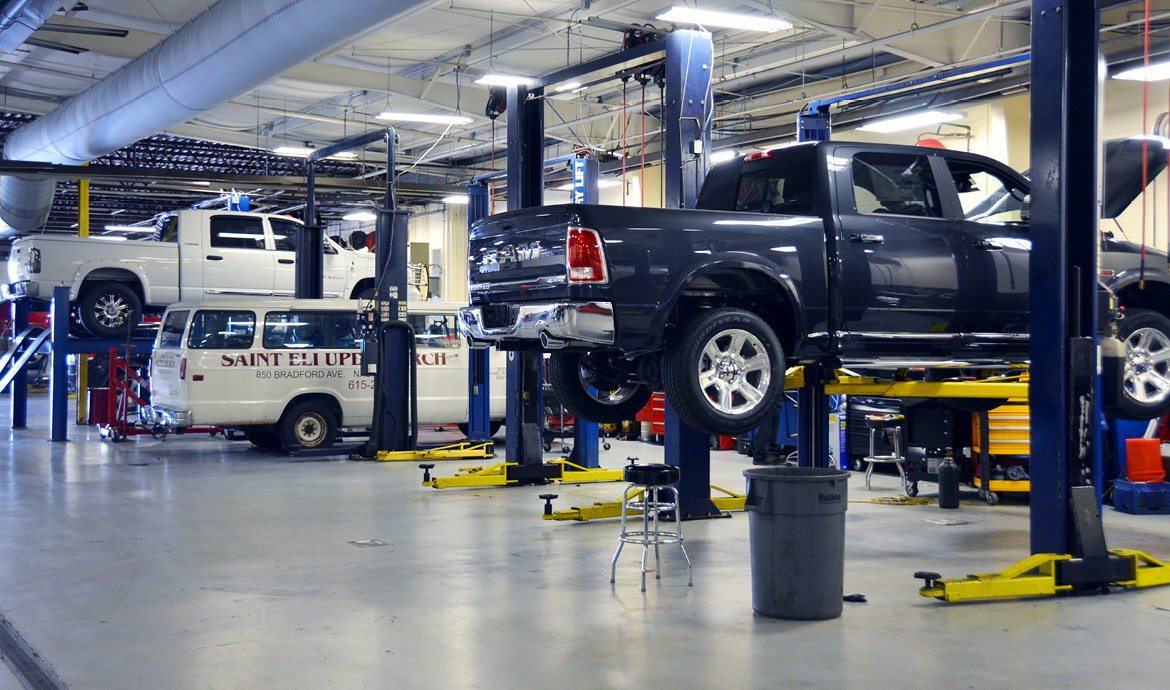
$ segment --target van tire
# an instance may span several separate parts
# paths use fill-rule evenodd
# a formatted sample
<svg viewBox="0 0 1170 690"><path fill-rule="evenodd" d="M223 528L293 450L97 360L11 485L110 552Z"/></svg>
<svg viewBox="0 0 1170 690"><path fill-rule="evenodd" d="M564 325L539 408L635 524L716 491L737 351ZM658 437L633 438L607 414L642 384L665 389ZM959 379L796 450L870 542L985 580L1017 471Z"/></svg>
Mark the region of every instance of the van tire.
<svg viewBox="0 0 1170 690"><path fill-rule="evenodd" d="M275 425L257 425L240 428L245 437L252 445L265 449L275 449L281 447L282 443L280 434Z"/></svg>
<svg viewBox="0 0 1170 690"><path fill-rule="evenodd" d="M284 415L279 425L280 439L283 445L291 449L298 448L321 449L331 447L334 443L338 429L335 415L326 405L318 401L305 401L292 406Z"/></svg>
<svg viewBox="0 0 1170 690"><path fill-rule="evenodd" d="M140 321L143 313L141 300L132 288L124 283L108 281L99 283L88 288L81 294L77 304L79 318L85 328L91 335L101 338L121 338L127 336Z"/></svg>

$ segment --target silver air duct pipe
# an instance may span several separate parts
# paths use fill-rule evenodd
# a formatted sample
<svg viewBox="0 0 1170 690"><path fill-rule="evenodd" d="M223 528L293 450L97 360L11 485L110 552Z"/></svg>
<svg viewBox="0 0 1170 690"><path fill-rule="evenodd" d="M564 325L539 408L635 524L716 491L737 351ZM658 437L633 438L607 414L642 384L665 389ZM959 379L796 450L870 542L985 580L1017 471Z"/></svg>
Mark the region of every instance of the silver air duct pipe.
<svg viewBox="0 0 1170 690"><path fill-rule="evenodd" d="M82 164L176 125L250 90L366 30L434 4L436 0L222 0L155 47L52 112L8 135L4 148L4 159L75 165ZM50 213L55 183L50 180L5 175L0 182L0 236L35 230L44 223Z"/></svg>

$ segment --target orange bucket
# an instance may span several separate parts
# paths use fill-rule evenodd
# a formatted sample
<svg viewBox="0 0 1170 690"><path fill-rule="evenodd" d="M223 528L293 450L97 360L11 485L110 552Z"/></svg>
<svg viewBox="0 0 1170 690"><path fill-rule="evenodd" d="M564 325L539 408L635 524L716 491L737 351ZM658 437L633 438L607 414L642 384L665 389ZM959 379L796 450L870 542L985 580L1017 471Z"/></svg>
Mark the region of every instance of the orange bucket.
<svg viewBox="0 0 1170 690"><path fill-rule="evenodd" d="M1163 482L1166 475L1161 456L1160 447L1160 439L1132 438L1126 440L1126 455L1127 477L1130 482L1151 483Z"/></svg>

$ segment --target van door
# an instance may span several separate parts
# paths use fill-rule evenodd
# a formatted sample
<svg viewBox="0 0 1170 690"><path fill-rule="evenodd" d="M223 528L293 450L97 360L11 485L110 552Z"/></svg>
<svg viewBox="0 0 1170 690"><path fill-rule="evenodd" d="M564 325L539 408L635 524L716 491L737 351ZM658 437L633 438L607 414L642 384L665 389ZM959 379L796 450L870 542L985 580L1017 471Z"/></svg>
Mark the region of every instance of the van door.
<svg viewBox="0 0 1170 690"><path fill-rule="evenodd" d="M273 292L275 259L272 251L267 250L263 217L238 214L213 215L209 220L209 235L204 249L203 274L203 291L209 299L231 295L270 296Z"/></svg>
<svg viewBox="0 0 1170 690"><path fill-rule="evenodd" d="M417 389L418 418L420 425L441 425L466 422L468 418L468 359L465 344L458 334L454 314L431 311L407 314L407 322L415 329L416 359L418 384Z"/></svg>
<svg viewBox="0 0 1170 690"><path fill-rule="evenodd" d="M297 229L302 225L294 221L271 217L270 222L273 235L275 251L275 269L276 273L275 294L282 296L293 296L295 292L295 256ZM323 297L349 297L344 294L349 269L348 262L331 240L324 238L324 261Z"/></svg>

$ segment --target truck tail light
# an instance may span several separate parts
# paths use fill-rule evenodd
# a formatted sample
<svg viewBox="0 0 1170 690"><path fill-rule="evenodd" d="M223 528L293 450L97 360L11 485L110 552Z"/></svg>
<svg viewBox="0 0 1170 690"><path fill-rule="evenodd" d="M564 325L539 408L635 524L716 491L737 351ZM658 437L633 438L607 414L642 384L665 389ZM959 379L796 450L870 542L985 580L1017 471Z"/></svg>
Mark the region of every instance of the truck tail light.
<svg viewBox="0 0 1170 690"><path fill-rule="evenodd" d="M185 357L180 359L179 372L179 377L180 381L185 380L186 374L187 361Z"/></svg>
<svg viewBox="0 0 1170 690"><path fill-rule="evenodd" d="M41 252L35 247L30 247L28 251L28 260L29 272L33 274L39 274L41 271Z"/></svg>
<svg viewBox="0 0 1170 690"><path fill-rule="evenodd" d="M600 237L596 231L590 229L577 227L569 227L567 239L567 262L569 283L604 283L608 281L604 252Z"/></svg>

